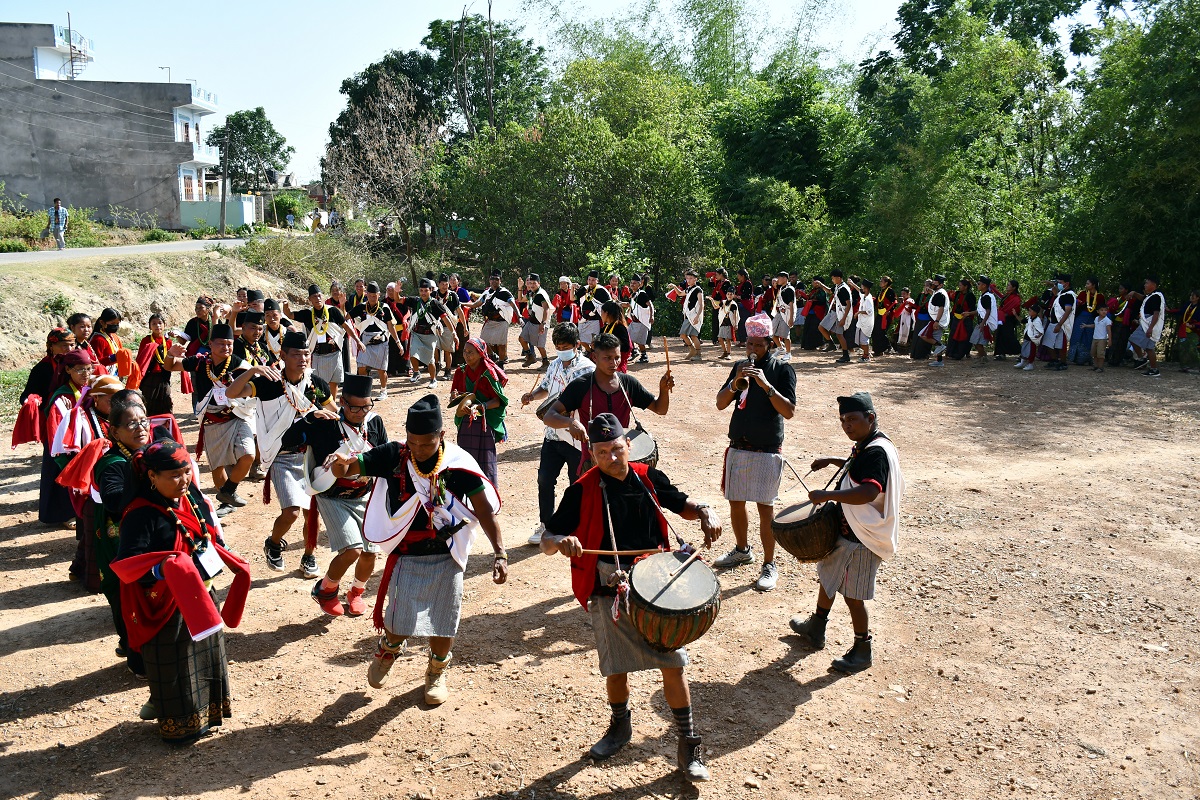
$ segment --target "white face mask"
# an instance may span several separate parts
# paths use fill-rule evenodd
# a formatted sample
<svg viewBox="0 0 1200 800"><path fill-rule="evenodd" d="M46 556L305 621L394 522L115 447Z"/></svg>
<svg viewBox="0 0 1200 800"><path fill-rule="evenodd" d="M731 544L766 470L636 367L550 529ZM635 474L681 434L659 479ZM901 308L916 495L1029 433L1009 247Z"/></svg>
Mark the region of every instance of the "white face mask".
<svg viewBox="0 0 1200 800"><path fill-rule="evenodd" d="M570 350L562 351L558 351L557 358L564 363L568 363L574 360L577 352L574 348Z"/></svg>

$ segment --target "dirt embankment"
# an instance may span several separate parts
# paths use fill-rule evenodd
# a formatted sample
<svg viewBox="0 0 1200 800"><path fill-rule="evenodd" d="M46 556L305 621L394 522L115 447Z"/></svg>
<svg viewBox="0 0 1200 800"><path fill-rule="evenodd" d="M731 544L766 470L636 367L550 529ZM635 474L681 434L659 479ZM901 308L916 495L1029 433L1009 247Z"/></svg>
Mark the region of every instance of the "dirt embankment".
<svg viewBox="0 0 1200 800"><path fill-rule="evenodd" d="M210 252L99 256L49 263L20 263L0 266L0 369L24 369L36 362L44 353L45 334L51 327L64 324L68 315L80 311L96 316L106 306L119 310L130 323L130 337L136 342L146 333L146 318L153 312L166 313L169 327L182 327L192 315L195 298L201 293L232 300L238 286L249 285L280 296L295 296L298 287L280 278L256 271L228 253Z"/></svg>

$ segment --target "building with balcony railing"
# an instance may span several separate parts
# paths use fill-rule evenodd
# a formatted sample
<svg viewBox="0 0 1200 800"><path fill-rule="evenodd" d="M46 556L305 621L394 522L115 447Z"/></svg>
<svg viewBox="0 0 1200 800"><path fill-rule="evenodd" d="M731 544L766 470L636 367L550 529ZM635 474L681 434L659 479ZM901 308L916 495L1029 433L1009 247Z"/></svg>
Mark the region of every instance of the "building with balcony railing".
<svg viewBox="0 0 1200 800"><path fill-rule="evenodd" d="M219 150L203 143L210 127L205 119L218 112L218 94L191 83L80 81L79 75L93 59L94 43L75 30L51 24L0 23L0 177L10 198L25 195L28 207L48 207L55 196L76 207L97 209L97 218L113 218L112 209L138 212L141 216L154 215L162 228L180 229L197 225L197 218L208 218L211 210L198 206L212 201L207 192L217 184L207 172L220 163Z"/></svg>

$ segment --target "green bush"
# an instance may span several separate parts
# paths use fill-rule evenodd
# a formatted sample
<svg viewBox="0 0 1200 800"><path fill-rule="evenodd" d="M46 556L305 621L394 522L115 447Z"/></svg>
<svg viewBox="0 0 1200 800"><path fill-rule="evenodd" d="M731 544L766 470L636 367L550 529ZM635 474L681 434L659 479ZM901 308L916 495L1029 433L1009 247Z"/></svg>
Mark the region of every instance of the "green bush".
<svg viewBox="0 0 1200 800"><path fill-rule="evenodd" d="M0 253L23 252L29 252L32 248L23 241L19 239L11 238L0 238Z"/></svg>
<svg viewBox="0 0 1200 800"><path fill-rule="evenodd" d="M215 235L219 232L218 228L208 224L204 219L197 217L196 220L197 225L188 231L188 236L193 239L202 239L210 236Z"/></svg>
<svg viewBox="0 0 1200 800"><path fill-rule="evenodd" d="M23 239L31 243L39 238L41 232L46 226L46 216L19 216L5 212L0 214L0 239Z"/></svg>
<svg viewBox="0 0 1200 800"><path fill-rule="evenodd" d="M302 217L316 206L304 190L289 190L277 194L273 201L264 200L264 212L268 220L277 226L286 224L286 218L289 213L293 215L297 226L301 224Z"/></svg>
<svg viewBox="0 0 1200 800"><path fill-rule="evenodd" d="M310 237L251 237L243 246L231 249L231 253L249 265L285 280L298 291L312 282L327 286L329 278L366 274L375 267L368 250L352 239L335 236L321 235Z"/></svg>
<svg viewBox="0 0 1200 800"><path fill-rule="evenodd" d="M66 318L72 313L72 303L71 298L60 292L58 292L43 303L43 313L54 314Z"/></svg>
<svg viewBox="0 0 1200 800"><path fill-rule="evenodd" d="M158 228L154 228L145 232L142 237L142 242L163 242L176 240L176 235Z"/></svg>
<svg viewBox="0 0 1200 800"><path fill-rule="evenodd" d="M18 401L28 378L29 369L5 371L0 370L0 423L9 424L15 420L19 407Z"/></svg>

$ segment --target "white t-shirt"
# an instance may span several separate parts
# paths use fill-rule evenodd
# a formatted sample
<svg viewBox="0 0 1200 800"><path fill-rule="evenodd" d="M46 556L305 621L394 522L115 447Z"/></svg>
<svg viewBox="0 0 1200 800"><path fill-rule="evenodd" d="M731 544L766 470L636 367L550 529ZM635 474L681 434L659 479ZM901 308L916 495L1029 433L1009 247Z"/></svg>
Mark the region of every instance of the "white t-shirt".
<svg viewBox="0 0 1200 800"><path fill-rule="evenodd" d="M1107 316L1102 318L1098 316L1094 321L1093 340L1107 340L1109 336L1109 330L1112 324L1111 318Z"/></svg>

